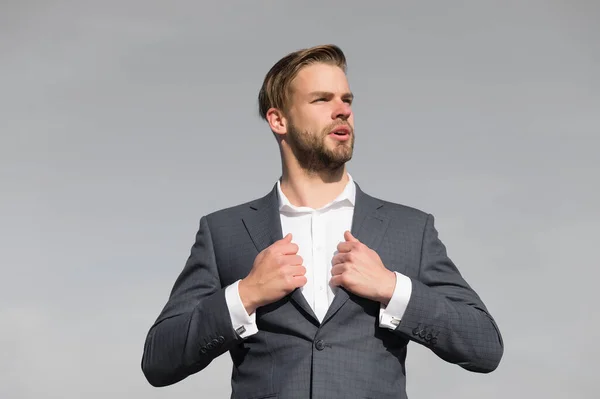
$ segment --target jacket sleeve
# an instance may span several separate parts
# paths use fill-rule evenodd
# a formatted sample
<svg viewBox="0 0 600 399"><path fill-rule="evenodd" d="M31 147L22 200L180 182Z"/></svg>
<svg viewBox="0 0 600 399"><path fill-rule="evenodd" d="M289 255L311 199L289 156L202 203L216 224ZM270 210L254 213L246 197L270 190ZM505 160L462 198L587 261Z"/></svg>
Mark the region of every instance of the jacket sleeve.
<svg viewBox="0 0 600 399"><path fill-rule="evenodd" d="M488 373L497 368L503 355L504 347L502 337L495 321L478 295L463 278L457 268L447 255L446 248L439 238L434 225L434 217L428 214L423 235L421 260L418 278L412 280L412 292L405 312L395 332L431 349L435 354L446 361L473 372Z"/></svg>
<svg viewBox="0 0 600 399"><path fill-rule="evenodd" d="M239 339L233 328L226 302L225 291L220 282L210 230L206 215L200 219L200 224L191 253L182 271L175 282L166 305L147 334L141 364L143 373L150 384L157 387L171 385L207 367L214 359L230 349Z"/></svg>

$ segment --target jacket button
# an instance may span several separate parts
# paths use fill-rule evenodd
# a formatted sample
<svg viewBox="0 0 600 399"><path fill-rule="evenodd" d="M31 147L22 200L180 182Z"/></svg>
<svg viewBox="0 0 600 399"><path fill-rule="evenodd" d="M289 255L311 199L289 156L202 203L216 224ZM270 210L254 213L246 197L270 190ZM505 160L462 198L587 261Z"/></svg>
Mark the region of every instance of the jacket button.
<svg viewBox="0 0 600 399"><path fill-rule="evenodd" d="M325 348L325 344L323 340L318 340L317 342L316 340L315 346L317 350L321 351Z"/></svg>
<svg viewBox="0 0 600 399"><path fill-rule="evenodd" d="M219 336L217 340L219 344L220 343L221 344L225 342L225 340L223 336Z"/></svg>

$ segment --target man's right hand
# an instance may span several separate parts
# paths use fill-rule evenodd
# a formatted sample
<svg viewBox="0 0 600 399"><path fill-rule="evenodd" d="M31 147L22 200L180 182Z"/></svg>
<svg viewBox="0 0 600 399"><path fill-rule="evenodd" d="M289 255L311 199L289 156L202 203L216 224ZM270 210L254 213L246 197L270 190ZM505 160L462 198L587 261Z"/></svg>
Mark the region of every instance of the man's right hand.
<svg viewBox="0 0 600 399"><path fill-rule="evenodd" d="M288 234L282 239L277 241L258 254L251 270L247 277L241 280L238 286L240 297L245 308L249 315L255 312L258 307L277 301L297 288L305 285L307 281L305 275L306 269L302 264L303 260L298 254L298 245L291 242L292 235Z"/></svg>

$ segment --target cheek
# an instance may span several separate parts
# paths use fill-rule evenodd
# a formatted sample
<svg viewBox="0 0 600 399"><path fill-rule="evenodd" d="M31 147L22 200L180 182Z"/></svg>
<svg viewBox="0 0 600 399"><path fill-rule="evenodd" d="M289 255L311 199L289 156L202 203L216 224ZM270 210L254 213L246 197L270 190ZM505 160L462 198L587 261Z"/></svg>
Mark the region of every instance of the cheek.
<svg viewBox="0 0 600 399"><path fill-rule="evenodd" d="M307 132L313 135L317 135L321 133L326 129L327 125L328 124L321 121L322 120L315 118L311 118L313 119L305 120L303 127L304 127L303 131Z"/></svg>
<svg viewBox="0 0 600 399"><path fill-rule="evenodd" d="M303 132L307 132L314 135L320 135L327 130L332 123L331 116L324 106L323 109L313 109L309 111L307 110L298 110L299 111L293 118L294 127Z"/></svg>
<svg viewBox="0 0 600 399"><path fill-rule="evenodd" d="M306 131L311 128L311 122L312 120L311 116L307 114L304 110L300 109L296 109L293 115L290 115L289 120L290 124L292 124L297 130L302 131Z"/></svg>

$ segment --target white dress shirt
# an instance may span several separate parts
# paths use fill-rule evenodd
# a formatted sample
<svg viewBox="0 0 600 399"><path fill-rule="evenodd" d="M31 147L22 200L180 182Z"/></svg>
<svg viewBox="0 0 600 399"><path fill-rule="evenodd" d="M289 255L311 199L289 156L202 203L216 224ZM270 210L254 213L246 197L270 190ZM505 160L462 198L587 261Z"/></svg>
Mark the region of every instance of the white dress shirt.
<svg viewBox="0 0 600 399"><path fill-rule="evenodd" d="M292 233L292 241L299 246L298 254L303 258L303 264L306 268L307 283L300 289L318 319L322 321L333 299L338 288L330 286L332 259L337 252L337 245L345 240L344 231L351 230L356 194L356 187L352 178L348 173L349 181L344 190L336 199L319 209L292 205L282 191L279 180L276 184L279 198L279 209L283 236ZM380 327L393 329L397 327L404 313L411 295L412 285L410 278L396 272L396 283L392 298L387 306L381 305L379 320ZM238 281L226 288L225 295L233 326L240 337L245 338L258 332L255 313L248 315L239 296Z"/></svg>

